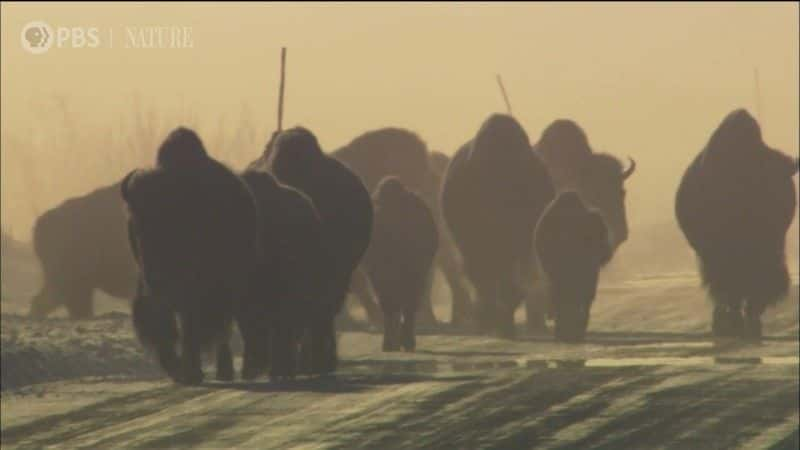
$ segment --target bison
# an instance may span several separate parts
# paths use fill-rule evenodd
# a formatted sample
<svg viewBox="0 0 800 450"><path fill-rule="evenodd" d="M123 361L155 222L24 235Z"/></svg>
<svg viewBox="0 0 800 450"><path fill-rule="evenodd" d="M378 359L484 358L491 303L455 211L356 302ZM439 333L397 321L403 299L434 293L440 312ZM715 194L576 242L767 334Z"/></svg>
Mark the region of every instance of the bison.
<svg viewBox="0 0 800 450"><path fill-rule="evenodd" d="M249 379L254 378L270 366L270 376L277 378L294 376L298 367L297 346L303 335L309 332L321 293L319 289L323 274L322 222L312 201L302 192L278 182L272 174L262 170L248 169L241 175L254 195L259 215L259 264L253 279L253 299L243 304L237 314L237 321L245 343L243 378Z"/></svg>
<svg viewBox="0 0 800 450"><path fill-rule="evenodd" d="M324 279L321 283L322 294L314 310L309 342L304 347L305 356L309 352L315 356L305 358L314 362L310 370L314 373L323 374L335 371L338 364L334 321L346 298L353 273L359 265L370 241L373 217L373 209L369 193L357 175L340 162L324 154L315 136L306 128L296 127L279 133L274 143L274 149L267 163L279 181L301 191L311 199L322 220L322 234Z"/></svg>
<svg viewBox="0 0 800 450"><path fill-rule="evenodd" d="M331 156L344 163L360 177L369 191L373 193L380 180L388 176L396 176L404 186L418 194L433 212L441 236L445 235L446 231L440 219L438 197L441 181L449 158L444 154L429 151L426 144L413 132L399 128L389 127L363 133L346 145L332 152ZM443 240L436 259L450 287L452 295L452 308L451 321L456 324L464 323L468 317L471 301L457 262L457 251L450 241ZM420 307L418 323L431 325L437 322L432 308L429 290ZM358 283L354 283L354 292L368 309L375 303L370 301L368 287L364 281L357 279Z"/></svg>
<svg viewBox="0 0 800 450"><path fill-rule="evenodd" d="M608 232L602 216L598 212L589 210L576 192L563 190L544 212L536 227L534 241L539 263L547 279L555 317L555 339L570 342L578 342L584 339L588 324L591 306L595 298L599 271L611 258L611 247L607 237Z"/></svg>
<svg viewBox="0 0 800 450"><path fill-rule="evenodd" d="M99 290L116 297L131 299L136 291L136 264L130 253L127 242L126 217L123 202L119 199L120 183L116 183L91 192L83 196L70 199L43 214L36 220L33 230L33 246L43 272L43 287L31 300L30 316L42 319L62 305L66 307L70 317L74 319L84 319L93 317L93 291Z"/></svg>
<svg viewBox="0 0 800 450"><path fill-rule="evenodd" d="M384 316L384 334L383 351L415 351L415 323L417 311L429 285L434 258L438 245L438 235L436 223L427 205L418 195L408 190L397 177L386 177L378 185L374 194L374 219L372 239L364 260L364 265L377 294Z"/></svg>
<svg viewBox="0 0 800 450"><path fill-rule="evenodd" d="M202 382L201 353L217 348L217 379L232 380L233 365L229 342L232 321L239 304L249 297L251 280L257 257L257 210L252 194L242 179L229 169L208 155L201 140L194 131L181 127L171 132L158 150L156 168L131 171L122 181L120 191L129 212L128 228L130 247L140 270L139 289L133 304L133 323L140 341L149 349L154 350L163 369L176 383L195 384ZM175 351L180 340L180 357Z"/></svg>
<svg viewBox="0 0 800 450"><path fill-rule="evenodd" d="M542 212L554 197L554 188L546 168L536 154L531 151L527 134L518 122L508 115L494 114L485 121L475 137L458 150L448 167L442 187L441 202L444 219L463 258L463 268L478 292L477 316L482 331L496 330L501 336L514 337L514 313L526 291L520 284L519 275L532 267L533 248L532 243L534 228Z"/></svg>
<svg viewBox="0 0 800 450"><path fill-rule="evenodd" d="M702 278L713 302L712 332L715 336L760 339L762 332L760 318L767 307L773 305L786 295L789 281L785 255L786 234L796 213L797 204L795 188L791 178L798 170L798 161L764 144L758 122L743 108L729 113L711 136L705 147L693 160L683 175L676 195L675 210L678 223L689 244L698 256Z"/></svg>
<svg viewBox="0 0 800 450"><path fill-rule="evenodd" d="M629 166L626 170L618 159L608 154L595 152L590 146L585 133L575 121L564 119L558 119L545 128L539 140L532 148L544 162L552 178L556 191L573 191L578 193L586 205L601 213L607 225L609 241L613 251L628 239L628 227L626 214L624 182L635 172L635 161L631 158ZM540 296L529 296L526 300L527 321L530 331L538 331L545 328L545 304L547 300Z"/></svg>

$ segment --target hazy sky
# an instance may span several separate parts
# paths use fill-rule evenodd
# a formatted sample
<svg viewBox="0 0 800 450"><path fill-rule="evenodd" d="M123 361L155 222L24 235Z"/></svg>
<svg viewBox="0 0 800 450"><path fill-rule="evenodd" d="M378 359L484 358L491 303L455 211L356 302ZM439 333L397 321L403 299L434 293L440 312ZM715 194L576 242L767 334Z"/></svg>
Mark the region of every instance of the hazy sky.
<svg viewBox="0 0 800 450"><path fill-rule="evenodd" d="M631 223L672 217L672 198L679 174L722 119L732 108L745 107L760 115L767 143L788 153L798 154L798 4L753 3L663 4L564 4L251 4L2 4L2 129L4 133L20 132L36 119L30 105L53 95L66 95L82 126L103 129L105 121L125 114L135 91L167 110L182 101L210 124L223 114L234 118L247 102L266 131L275 123L279 47L288 46L288 78L286 92L286 124L302 124L314 130L326 150L343 144L361 132L387 125L408 127L419 133L432 148L451 153L473 134L488 114L505 109L495 81L495 73L502 74L515 113L534 142L544 127L556 118L573 118L583 126L596 149L637 158L640 170L629 182ZM53 48L39 56L23 51L20 36L24 24L38 19L53 27L97 27L103 48ZM124 34L150 26L191 27L192 49L125 49ZM754 68L760 72L761 111L756 111ZM2 148L4 165L26 149L18 148ZM8 189L14 175L3 168L3 190ZM28 221L7 213L4 200L3 221ZM113 32L113 49L105 38Z"/></svg>

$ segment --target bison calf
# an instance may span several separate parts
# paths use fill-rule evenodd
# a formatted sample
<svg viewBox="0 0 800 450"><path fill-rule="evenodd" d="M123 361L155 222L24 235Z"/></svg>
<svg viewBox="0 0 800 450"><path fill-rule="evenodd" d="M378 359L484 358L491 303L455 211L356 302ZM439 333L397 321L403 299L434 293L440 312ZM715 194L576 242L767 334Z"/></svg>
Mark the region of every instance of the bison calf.
<svg viewBox="0 0 800 450"><path fill-rule="evenodd" d="M140 269L139 290L133 304L133 320L138 337L147 348L154 349L163 368L175 382L195 385L202 381L201 352L217 347L217 378L227 380L233 378L233 364L228 342L231 322L237 303L247 297L249 279L255 263L257 220L255 202L245 183L229 169L207 155L202 143L194 131L179 127L171 133L159 149L157 167L147 170L135 170L127 175L121 185L121 194L129 209L129 237L131 249ZM180 340L180 357L174 352Z"/></svg>
<svg viewBox="0 0 800 450"><path fill-rule="evenodd" d="M433 216L424 201L416 194L406 189L397 177L390 176L383 179L374 192L374 221L371 244L365 257L365 267L377 295L384 314L384 351L415 351L415 317L428 288L434 258L438 245L438 232Z"/></svg>
<svg viewBox="0 0 800 450"><path fill-rule="evenodd" d="M534 241L540 264L549 281L550 295L555 315L555 339L570 342L583 342L588 325L591 304L595 299L599 269L610 260L612 250L609 244L607 227L599 213L588 210L577 193L569 190L560 194L544 212L536 228Z"/></svg>

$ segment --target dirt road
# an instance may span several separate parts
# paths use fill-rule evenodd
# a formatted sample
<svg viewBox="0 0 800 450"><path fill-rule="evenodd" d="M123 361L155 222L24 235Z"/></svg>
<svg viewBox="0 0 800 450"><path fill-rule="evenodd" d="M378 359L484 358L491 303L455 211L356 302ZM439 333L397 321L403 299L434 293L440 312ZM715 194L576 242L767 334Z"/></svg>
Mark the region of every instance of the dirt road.
<svg viewBox="0 0 800 450"><path fill-rule="evenodd" d="M32 322L13 315L3 315L2 448L213 448L470 449L474 448L611 449L798 449L800 422L798 400L798 306L796 281L791 298L766 316L765 332L769 337L760 345L713 341L707 337L708 308L694 278L665 277L611 285L600 290L586 345L560 345L547 338L524 338L511 342L441 330L420 336L416 354L381 354L378 333L348 332L341 335L342 370L334 377L287 382L219 383L210 381L199 387L176 387L162 378L150 361L140 354L125 316L117 314L82 323L59 320ZM36 347L42 370L51 372L48 382L32 384L25 381L38 373L25 365L22 349ZM83 357L83 364L58 379L66 360ZM5 361L8 349L17 351L14 368ZM53 348L42 349L46 339Z"/></svg>

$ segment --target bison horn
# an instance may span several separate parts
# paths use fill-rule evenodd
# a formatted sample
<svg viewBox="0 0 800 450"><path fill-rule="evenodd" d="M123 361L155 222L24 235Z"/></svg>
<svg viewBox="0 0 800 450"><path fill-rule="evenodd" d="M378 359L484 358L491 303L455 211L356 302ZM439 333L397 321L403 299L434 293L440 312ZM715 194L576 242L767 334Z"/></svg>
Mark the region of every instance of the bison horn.
<svg viewBox="0 0 800 450"><path fill-rule="evenodd" d="M628 169L623 172L621 176L623 180L624 180L631 176L634 172L636 167L636 163L634 159L630 157L627 158L630 160L630 165Z"/></svg>
<svg viewBox="0 0 800 450"><path fill-rule="evenodd" d="M129 183L138 170L134 169L125 176L121 183L120 189L121 191L121 195L123 199L127 204L129 201Z"/></svg>

